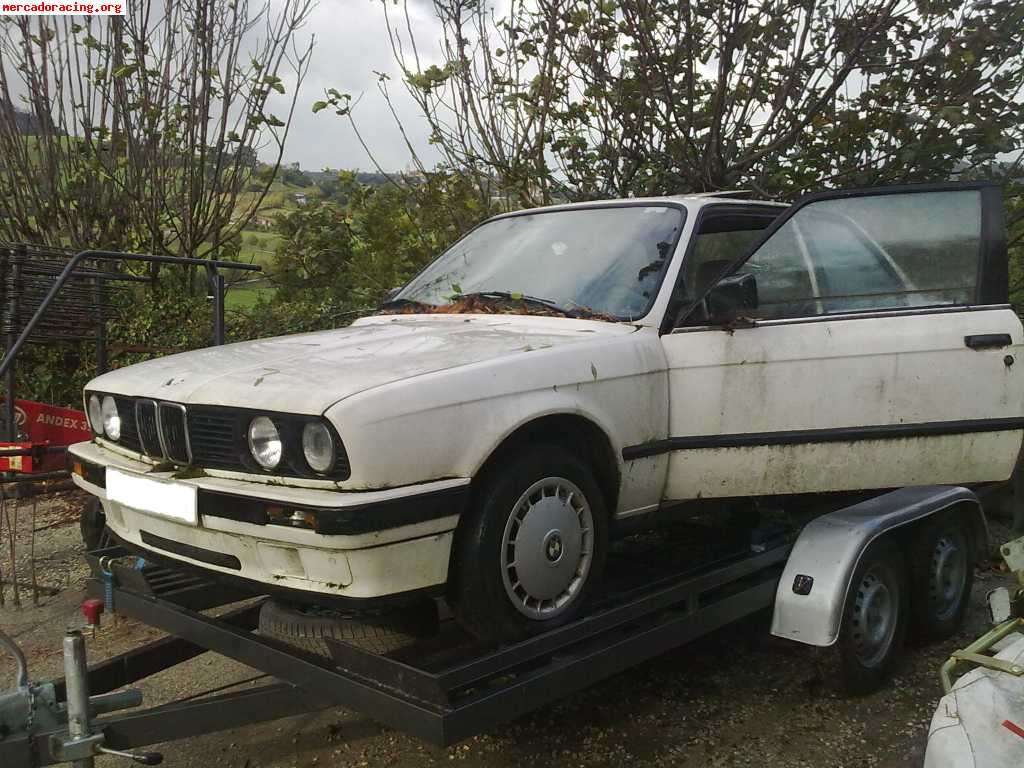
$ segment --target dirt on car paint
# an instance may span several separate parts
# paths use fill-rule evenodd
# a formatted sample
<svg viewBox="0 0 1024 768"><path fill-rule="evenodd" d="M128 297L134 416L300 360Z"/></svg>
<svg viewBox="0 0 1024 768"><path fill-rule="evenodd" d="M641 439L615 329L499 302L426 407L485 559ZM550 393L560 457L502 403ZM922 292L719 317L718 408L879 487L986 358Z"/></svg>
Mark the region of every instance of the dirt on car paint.
<svg viewBox="0 0 1024 768"><path fill-rule="evenodd" d="M951 650L965 645L986 630L985 593L997 585L1009 585L1013 579L994 566L978 570L967 625L951 640L932 645L911 644L889 687L873 695L851 700L838 691L832 654L769 637L767 615L756 616L588 688L575 696L447 749L437 749L340 708L157 746L166 756L165 764L183 767L387 766L414 767L456 763L472 766L556 765L561 766L778 766L782 768L894 767L921 764L931 714L940 696L938 667ZM66 624L81 625L78 609L88 571L83 560L75 511L79 498L40 501L36 516L37 581L57 594L40 594L38 608L22 589L22 609L13 609L9 584L0 625L25 648L34 680L61 675L60 639ZM213 654L206 654L140 683L147 707L234 683L251 687L258 672ZM108 657L161 636L158 631L129 619L104 617L102 629L87 638L90 661ZM29 514L19 514L19 552L28 553ZM14 670L10 659L0 656L0 685L8 685ZM993 521L992 542L1010 539L1009 530ZM0 539L0 562L8 563L6 536ZM123 761L101 757L98 766L121 766Z"/></svg>

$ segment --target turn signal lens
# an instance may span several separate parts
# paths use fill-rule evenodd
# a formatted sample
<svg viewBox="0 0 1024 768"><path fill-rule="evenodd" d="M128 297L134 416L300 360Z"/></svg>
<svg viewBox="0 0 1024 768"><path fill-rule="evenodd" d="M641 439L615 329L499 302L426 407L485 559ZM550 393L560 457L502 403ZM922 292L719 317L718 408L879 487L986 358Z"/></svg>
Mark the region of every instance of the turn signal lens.
<svg viewBox="0 0 1024 768"><path fill-rule="evenodd" d="M311 511L287 508L272 505L266 507L267 522L271 524L283 525L301 528L312 529L316 529L316 514Z"/></svg>

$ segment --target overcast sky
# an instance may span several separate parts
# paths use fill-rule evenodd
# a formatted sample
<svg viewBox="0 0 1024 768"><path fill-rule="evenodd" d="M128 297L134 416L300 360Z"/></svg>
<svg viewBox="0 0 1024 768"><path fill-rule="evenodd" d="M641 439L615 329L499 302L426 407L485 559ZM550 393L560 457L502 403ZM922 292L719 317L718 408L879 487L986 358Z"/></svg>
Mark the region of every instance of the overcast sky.
<svg viewBox="0 0 1024 768"><path fill-rule="evenodd" d="M284 155L285 162L299 162L303 170L319 170L326 167L371 170L372 165L346 120L327 110L312 115L312 103L323 98L324 89L333 87L356 98L362 93L363 97L353 113L361 132L384 170L400 170L409 166L409 155L382 96L378 92L375 71L388 72L393 78L389 85L397 110L421 156L428 164L437 157L426 142L427 131L415 105L405 92L388 41L384 13L379 0L320 0L302 34L306 39L311 32L316 38L310 69L301 89ZM411 0L410 9L422 57L436 55L439 27L430 0ZM401 12L401 5L392 7L394 21ZM279 114L286 108L279 103L271 110Z"/></svg>

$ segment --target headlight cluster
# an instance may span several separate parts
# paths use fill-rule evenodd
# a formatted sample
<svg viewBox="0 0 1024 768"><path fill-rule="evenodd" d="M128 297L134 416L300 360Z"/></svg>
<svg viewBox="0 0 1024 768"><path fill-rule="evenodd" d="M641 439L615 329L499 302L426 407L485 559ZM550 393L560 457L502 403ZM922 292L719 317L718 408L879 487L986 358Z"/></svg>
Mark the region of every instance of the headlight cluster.
<svg viewBox="0 0 1024 768"><path fill-rule="evenodd" d="M272 418L261 414L250 421L247 432L248 447L253 458L263 469L272 470L280 465L285 453L285 442L280 431ZM308 421L302 426L301 437L301 449L306 463L316 474L327 474L334 468L336 453L335 441L331 431L325 423L318 421Z"/></svg>
<svg viewBox="0 0 1024 768"><path fill-rule="evenodd" d="M96 435L106 437L115 442L121 438L121 420L115 400L112 396L106 395L101 398L98 394L93 394L88 397L87 414L91 429Z"/></svg>
<svg viewBox="0 0 1024 768"><path fill-rule="evenodd" d="M196 467L242 472L264 472L291 477L346 479L351 475L344 445L333 426L323 417L200 404L188 405L137 397L85 392L85 402L88 422L93 434L159 461L169 460L180 466L185 457Z"/></svg>

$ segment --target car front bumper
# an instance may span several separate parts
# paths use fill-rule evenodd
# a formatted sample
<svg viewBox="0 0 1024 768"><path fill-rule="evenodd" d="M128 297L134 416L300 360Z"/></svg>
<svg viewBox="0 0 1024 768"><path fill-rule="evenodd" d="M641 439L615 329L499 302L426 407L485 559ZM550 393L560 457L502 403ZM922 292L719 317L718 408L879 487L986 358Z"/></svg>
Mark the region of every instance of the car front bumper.
<svg viewBox="0 0 1024 768"><path fill-rule="evenodd" d="M271 485L211 476L181 478L93 443L81 443L71 447L75 484L101 499L109 529L127 544L244 584L250 588L262 584L276 590L346 599L375 600L438 587L446 582L453 534L469 492L469 478L457 478L386 490L358 492ZM109 468L197 488L198 512L196 525L141 510L108 498L105 479ZM317 518L317 530L269 522L261 510L301 509Z"/></svg>

